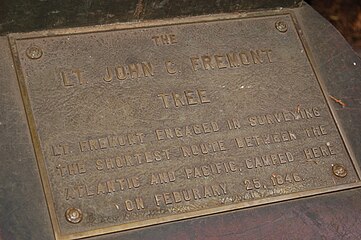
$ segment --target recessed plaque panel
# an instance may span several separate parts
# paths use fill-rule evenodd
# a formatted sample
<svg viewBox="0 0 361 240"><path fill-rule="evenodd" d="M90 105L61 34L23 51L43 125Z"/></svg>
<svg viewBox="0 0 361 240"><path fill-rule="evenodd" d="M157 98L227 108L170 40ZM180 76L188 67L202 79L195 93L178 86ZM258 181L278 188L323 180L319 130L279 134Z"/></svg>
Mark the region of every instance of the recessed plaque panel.
<svg viewBox="0 0 361 240"><path fill-rule="evenodd" d="M38 162L55 234L58 239L78 238L150 225L343 189L358 185L360 179L335 123L326 101L327 96L322 90L291 16L286 14L274 16L219 20L203 19L169 21L166 26L157 23L125 25L63 31L46 32L24 35L14 35L10 39Z"/></svg>

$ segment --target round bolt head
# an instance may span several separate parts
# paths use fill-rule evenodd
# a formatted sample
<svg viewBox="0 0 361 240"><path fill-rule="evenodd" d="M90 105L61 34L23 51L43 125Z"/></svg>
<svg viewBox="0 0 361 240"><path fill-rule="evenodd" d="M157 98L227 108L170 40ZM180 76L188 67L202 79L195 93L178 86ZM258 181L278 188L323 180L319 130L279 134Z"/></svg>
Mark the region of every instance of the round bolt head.
<svg viewBox="0 0 361 240"><path fill-rule="evenodd" d="M333 165L332 166L332 170L335 176L342 178L346 177L347 175L347 171L346 169L343 165L339 164L335 164Z"/></svg>
<svg viewBox="0 0 361 240"><path fill-rule="evenodd" d="M26 56L27 54L28 58L33 59L39 59L43 54L42 50L38 46L32 45L34 46L30 46L26 51Z"/></svg>
<svg viewBox="0 0 361 240"><path fill-rule="evenodd" d="M281 32L283 33L287 31L288 29L287 24L285 22L281 21L277 21L275 24L276 29Z"/></svg>
<svg viewBox="0 0 361 240"><path fill-rule="evenodd" d="M68 208L65 213L66 220L71 223L76 224L82 221L83 216L81 210L76 208Z"/></svg>

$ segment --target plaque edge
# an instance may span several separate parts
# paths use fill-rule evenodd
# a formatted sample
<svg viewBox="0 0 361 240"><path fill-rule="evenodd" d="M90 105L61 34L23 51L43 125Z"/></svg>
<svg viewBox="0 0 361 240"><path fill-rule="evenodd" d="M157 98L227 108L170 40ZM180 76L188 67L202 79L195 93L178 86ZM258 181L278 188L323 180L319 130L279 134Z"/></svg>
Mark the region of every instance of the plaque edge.
<svg viewBox="0 0 361 240"><path fill-rule="evenodd" d="M135 230L144 227L154 226L166 223L172 223L177 221L188 220L192 218L211 216L215 214L228 213L226 212L244 210L253 207L260 207L272 204L280 203L288 201L297 200L309 197L313 197L341 191L349 190L361 187L361 182L359 181L354 183L344 184L331 187L320 188L307 191L276 196L253 200L250 202L243 202L212 208L212 212L207 209L191 212L178 214L165 217L151 219L143 221L139 221L125 224L85 231L80 233L75 233L63 235L56 240L80 239L84 238L97 236L130 230Z"/></svg>
<svg viewBox="0 0 361 240"><path fill-rule="evenodd" d="M31 136L31 142L35 153L36 163L38 168L44 195L46 202L47 207L51 222L55 239L61 239L61 234L59 223L57 218L53 199L53 195L51 191L50 183L45 164L45 160L42 151L40 143L40 139L38 135L36 130L36 126L32 110L30 101L25 83L25 80L21 66L19 55L17 49L16 39L15 39L10 36L8 36L9 45L12 55L14 66L23 104L29 131Z"/></svg>
<svg viewBox="0 0 361 240"><path fill-rule="evenodd" d="M314 196L361 187L361 171L351 147L347 143L347 139L343 130L336 118L335 110L330 103L332 102L326 97L327 90L320 74L316 67L312 53L295 15L292 9L274 10L262 12L213 14L213 15L146 21L148 22L137 22L119 23L67 29L58 29L24 33L14 33L8 34L8 39L17 78L26 115L28 125L39 171L45 198L53 229L55 240L78 239L135 229L199 217L210 216L219 213L246 209L252 207L259 207L275 203L279 203ZM79 35L91 33L97 33L127 30L143 28L148 28L183 25L197 23L205 23L218 21L237 20L256 18L275 17L278 16L289 16L296 30L297 36L305 51L308 62L314 74L332 119L352 164L358 179L356 183L342 184L336 186L319 188L300 192L258 199L248 202L244 202L190 212L177 214L168 216L122 224L74 233L66 234L62 234L56 212L48 174L46 169L45 160L42 152L40 140L36 130L35 120L31 108L31 104L28 94L17 48L17 41L41 38L66 36L69 35Z"/></svg>
<svg viewBox="0 0 361 240"><path fill-rule="evenodd" d="M331 103L331 99L326 96L330 96L327 89L325 82L318 68L314 57L313 56L311 49L303 32L299 22L297 19L296 14L291 10L290 15L294 25L297 31L296 31L302 45L305 50L308 61L314 74L318 84L323 96L324 100L331 115L332 120L336 128L347 153L350 159L354 169L360 182L361 178L361 167L351 146L346 136L346 132L343 128L337 117L336 111L335 107Z"/></svg>

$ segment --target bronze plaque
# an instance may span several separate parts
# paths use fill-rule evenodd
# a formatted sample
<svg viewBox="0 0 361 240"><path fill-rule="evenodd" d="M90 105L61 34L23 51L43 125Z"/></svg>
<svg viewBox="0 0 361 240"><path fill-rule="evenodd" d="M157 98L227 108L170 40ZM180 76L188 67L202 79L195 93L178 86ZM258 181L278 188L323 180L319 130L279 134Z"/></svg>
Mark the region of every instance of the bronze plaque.
<svg viewBox="0 0 361 240"><path fill-rule="evenodd" d="M294 18L289 14L239 19L236 15L227 15L158 22L125 24L68 30L12 35L10 41L40 171L56 238L60 239L79 238L188 218L359 186L358 168L354 163L327 104L327 96L318 80Z"/></svg>

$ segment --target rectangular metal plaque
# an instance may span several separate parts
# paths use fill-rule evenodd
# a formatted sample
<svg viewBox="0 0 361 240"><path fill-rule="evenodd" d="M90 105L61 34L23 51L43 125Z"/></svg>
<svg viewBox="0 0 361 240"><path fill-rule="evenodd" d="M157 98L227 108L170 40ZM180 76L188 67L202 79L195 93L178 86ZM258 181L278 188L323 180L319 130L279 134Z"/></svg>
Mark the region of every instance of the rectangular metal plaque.
<svg viewBox="0 0 361 240"><path fill-rule="evenodd" d="M285 14L279 15L238 19L232 15L216 21L211 17L171 21L164 24L157 22L79 29L12 35L10 41L40 171L56 238L60 239L79 238L193 217L349 188L359 185L358 169L354 164L337 128L292 16Z"/></svg>

